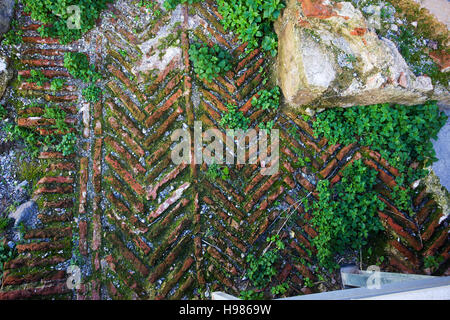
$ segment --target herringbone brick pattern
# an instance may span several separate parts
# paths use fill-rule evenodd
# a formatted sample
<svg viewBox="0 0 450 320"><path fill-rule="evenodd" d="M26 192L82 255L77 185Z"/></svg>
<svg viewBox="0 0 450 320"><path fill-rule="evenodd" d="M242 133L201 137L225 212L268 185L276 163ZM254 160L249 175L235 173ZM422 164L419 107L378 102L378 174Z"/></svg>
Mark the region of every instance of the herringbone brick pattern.
<svg viewBox="0 0 450 320"><path fill-rule="evenodd" d="M85 107L78 101L78 91L61 64L61 56L67 48L50 39L40 39L34 35L35 26L30 22L22 49L24 70L19 71L25 78L30 68L41 68L47 76L67 77L67 86L57 95L27 83L19 86L17 91L49 101L54 101L74 115L82 107L91 112L83 120L83 135L78 155L64 158L53 152L42 153L39 158L52 159L47 174L39 183L36 194L50 198L42 202L42 229L31 230L24 238L39 240L19 246L20 256L7 264L0 298L71 297L81 299L158 299L207 298L206 292L221 290L236 295L247 286L243 278L247 268L246 257L250 252L262 252L266 246L265 237L278 232L286 246L282 253L283 262L277 265L276 282L288 282L290 296L319 290L321 269L316 265L311 240L318 234L309 224L310 214L304 211L301 199L316 200L315 186L319 179L329 179L333 184L338 183L342 169L350 162L360 158L377 171L379 196L388 206L379 215L387 230L383 235L385 260L380 267L387 271L423 273L424 256L443 256L438 273L444 273L448 267L448 221L441 221L442 212L422 187L417 188L413 205L416 215L412 218L392 205L391 190L399 173L375 152L357 145L329 145L326 139L313 137L312 123L289 111L267 112L253 108L250 101L262 89L271 87L262 80L272 61L260 50L247 51L237 38L224 30L220 23L221 17L212 0L157 15L158 4L151 13L133 3L120 1L109 8L100 27L89 36L92 46L88 54L104 75L102 102ZM275 119L280 133L280 171L274 176L262 176L259 164L229 166L230 180L212 180L206 176L207 165L174 165L169 156L174 145L169 136L178 128L193 130L194 121L201 121L204 128L217 127L228 103L236 105L251 121L251 127L258 129L258 123ZM189 44L199 40L210 45L217 43L233 55L236 64L230 72L209 82L197 78L193 72L188 55ZM81 256L75 264L82 264L83 286L72 292L65 287L66 269L74 255ZM18 124L35 127L44 135L45 122L22 115L18 120ZM327 289L339 287L329 274ZM305 277L317 284L311 289L305 287ZM40 43L48 43L43 50ZM305 164L298 161L309 158Z"/></svg>
<svg viewBox="0 0 450 320"><path fill-rule="evenodd" d="M65 156L51 149L39 153L38 158L41 166L45 167L43 175L34 187L33 196L39 199L40 209L39 222L35 229L25 231L22 242L17 245L18 257L6 263L2 281L2 289L0 293L0 299L15 299L32 298L36 296L53 297L61 299L72 297L72 292L66 286L66 269L72 256L72 230L75 184L75 173L78 166L74 155ZM60 46L55 39L44 39L39 36L36 30L39 26L31 21L23 12L20 18L20 24L24 34L23 39L24 43L21 47L18 75L23 79L17 83L15 91L16 95L27 100L18 111L17 125L28 128L43 136L54 133L55 129L50 128L56 121L42 117L45 105L51 104L65 111L67 115L66 123L73 126L77 121L76 115L77 111L76 104L78 100L77 89L69 75L63 67L63 57L67 47ZM57 92L51 91L49 81L40 86L27 80L31 74L31 70L39 70L49 79L65 79L65 85Z"/></svg>

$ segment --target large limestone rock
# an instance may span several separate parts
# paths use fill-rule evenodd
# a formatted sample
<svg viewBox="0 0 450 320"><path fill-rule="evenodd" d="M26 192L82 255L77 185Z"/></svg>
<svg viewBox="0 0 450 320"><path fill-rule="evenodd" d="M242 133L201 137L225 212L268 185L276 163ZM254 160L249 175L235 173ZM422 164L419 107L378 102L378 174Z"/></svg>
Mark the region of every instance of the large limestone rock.
<svg viewBox="0 0 450 320"><path fill-rule="evenodd" d="M2 35L2 34L6 33L9 29L10 24L13 14L15 1L13 0L0 0L0 39Z"/></svg>
<svg viewBox="0 0 450 320"><path fill-rule="evenodd" d="M13 73L8 66L8 62L7 58L0 55L0 99L1 99L5 91L9 81L10 81L13 75Z"/></svg>
<svg viewBox="0 0 450 320"><path fill-rule="evenodd" d="M410 105L422 103L429 99L434 99L449 103L450 99L448 88L433 85L430 78L426 76L415 77L393 42L379 37L371 29L361 12L348 2L332 3L321 0L287 0L287 6L279 20L274 25L279 38L279 48L276 74L278 83L289 106L294 108L307 106L325 107L363 105L389 102Z"/></svg>
<svg viewBox="0 0 450 320"><path fill-rule="evenodd" d="M15 220L14 225L16 228L20 223L24 223L26 225L31 225L33 221L36 217L38 212L38 207L36 203L34 201L30 200L30 201L26 202L21 205L13 212L8 215L8 217Z"/></svg>

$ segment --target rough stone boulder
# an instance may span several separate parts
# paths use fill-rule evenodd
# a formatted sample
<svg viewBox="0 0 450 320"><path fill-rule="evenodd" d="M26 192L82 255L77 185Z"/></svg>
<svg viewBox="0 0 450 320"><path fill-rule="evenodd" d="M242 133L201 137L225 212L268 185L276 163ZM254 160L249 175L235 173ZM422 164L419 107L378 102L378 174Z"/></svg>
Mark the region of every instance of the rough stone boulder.
<svg viewBox="0 0 450 320"><path fill-rule="evenodd" d="M8 217L15 220L14 226L18 226L21 223L28 224L32 224L32 220L35 219L36 216L38 212L38 207L36 203L31 200L25 203L24 203L17 208L14 212L10 213Z"/></svg>
<svg viewBox="0 0 450 320"><path fill-rule="evenodd" d="M307 106L324 107L363 105L389 102L410 105L422 103L429 99L435 99L448 103L450 100L449 89L440 85L434 86L429 76L415 76L397 49L394 43L377 35L370 27L361 12L348 2L332 3L321 0L287 0L287 6L282 15L274 26L279 38L279 48L276 74L278 83L289 106L296 108Z"/></svg>
<svg viewBox="0 0 450 320"><path fill-rule="evenodd" d="M8 60L7 58L0 55L0 99L1 99L5 91L9 81L10 81L13 75L13 73L8 66Z"/></svg>
<svg viewBox="0 0 450 320"><path fill-rule="evenodd" d="M13 15L15 1L13 0L0 0L0 36L8 31L10 26L11 19Z"/></svg>

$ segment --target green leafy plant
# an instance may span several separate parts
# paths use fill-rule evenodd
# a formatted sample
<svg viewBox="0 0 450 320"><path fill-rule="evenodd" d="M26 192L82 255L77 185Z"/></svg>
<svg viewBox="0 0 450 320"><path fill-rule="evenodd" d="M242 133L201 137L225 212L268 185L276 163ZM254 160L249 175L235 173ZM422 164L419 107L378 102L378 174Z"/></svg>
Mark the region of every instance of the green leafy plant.
<svg viewBox="0 0 450 320"><path fill-rule="evenodd" d="M254 97L252 100L252 106L254 106L259 109L266 110L275 110L279 108L280 100L280 88L277 86L270 90L262 90L258 93L259 97Z"/></svg>
<svg viewBox="0 0 450 320"><path fill-rule="evenodd" d="M357 60L355 56L356 55L350 54L346 56L345 60L350 63L356 62Z"/></svg>
<svg viewBox="0 0 450 320"><path fill-rule="evenodd" d="M12 259L16 256L16 251L12 249L5 245L1 244L0 245L0 279L4 270L4 263L11 260Z"/></svg>
<svg viewBox="0 0 450 320"><path fill-rule="evenodd" d="M215 163L212 163L208 168L207 175L210 179L214 180L218 177L220 177L224 180L228 180L229 178L229 171L228 167L224 166L223 168L219 165Z"/></svg>
<svg viewBox="0 0 450 320"><path fill-rule="evenodd" d="M231 68L230 62L231 60L231 55L226 51L220 48L217 44L211 47L197 43L195 43L190 46L189 51L189 57L192 62L194 67L194 71L201 79L205 79L210 82L214 78L221 74L230 70Z"/></svg>
<svg viewBox="0 0 450 320"><path fill-rule="evenodd" d="M270 132L272 129L274 125L274 120L271 120L265 123L262 122L258 125L261 130L265 130L266 132Z"/></svg>
<svg viewBox="0 0 450 320"><path fill-rule="evenodd" d="M250 122L250 119L246 118L242 112L238 111L238 107L233 105L227 104L227 106L228 112L224 115L220 121L220 125L224 127L226 127L230 129L238 129L247 130L249 126Z"/></svg>
<svg viewBox="0 0 450 320"><path fill-rule="evenodd" d="M140 0L138 3L138 4L140 7L144 7L148 9L153 9L155 5L155 2L151 0Z"/></svg>
<svg viewBox="0 0 450 320"><path fill-rule="evenodd" d="M66 117L66 112L58 107L50 106L46 106L43 113L42 117L47 119L64 120Z"/></svg>
<svg viewBox="0 0 450 320"><path fill-rule="evenodd" d="M200 0L165 0L164 5L163 5L166 10L171 10L175 9L177 5L186 3L191 4L202 1Z"/></svg>
<svg viewBox="0 0 450 320"><path fill-rule="evenodd" d="M436 138L441 127L446 123L447 117L444 113L440 112L436 102L427 102L427 104L412 106L381 104L362 107L358 106L343 109L339 108L330 109L317 115L317 120L312 124L316 136L321 135L328 139L330 144L348 144L358 141L362 146L367 146L379 152L390 164L403 172L407 172L407 168L412 161L435 161L435 153L430 138ZM415 176L405 182L410 183L421 176ZM424 172L420 172L423 177Z"/></svg>
<svg viewBox="0 0 450 320"><path fill-rule="evenodd" d="M276 235L267 238L266 241L270 244L274 243L275 247L258 255L251 253L247 255L246 260L249 266L246 272L246 274L252 285L260 291L267 287L271 283L273 276L277 274L275 264L280 258L280 251L285 248L284 243L280 239L278 235ZM243 291L241 293L241 298L249 298L247 297L255 298L255 291L251 290L253 292ZM262 294L261 292L256 296L262 298Z"/></svg>
<svg viewBox="0 0 450 320"><path fill-rule="evenodd" d="M384 256L381 256L377 258L377 260L376 265L379 266L384 262L385 258Z"/></svg>
<svg viewBox="0 0 450 320"><path fill-rule="evenodd" d="M287 283L284 283L277 285L271 288L271 292L273 296L281 295L285 294L289 288L289 285Z"/></svg>
<svg viewBox="0 0 450 320"><path fill-rule="evenodd" d="M71 132L62 136L62 139L60 143L56 146L56 150L60 152L65 156L69 155L75 152L76 151L76 147L77 137L74 133Z"/></svg>
<svg viewBox="0 0 450 320"><path fill-rule="evenodd" d="M34 131L32 129L20 127L16 125L10 123L6 123L3 129L7 135L6 139L10 141L21 140L24 142L27 152L36 157L40 150L38 144L40 140L40 136Z"/></svg>
<svg viewBox="0 0 450 320"><path fill-rule="evenodd" d="M101 75L95 71L95 66L90 64L88 58L85 54L76 52L66 52L64 55L64 66L72 76L85 82L94 82L101 78Z"/></svg>
<svg viewBox="0 0 450 320"><path fill-rule="evenodd" d="M304 283L306 287L311 288L315 285L314 284L310 278L309 277L305 277L307 278L304 278Z"/></svg>
<svg viewBox="0 0 450 320"><path fill-rule="evenodd" d="M123 57L126 58L128 56L128 52L127 51L122 49L118 49L119 54Z"/></svg>
<svg viewBox="0 0 450 320"><path fill-rule="evenodd" d="M319 235L311 241L317 249L317 259L322 266L331 269L338 267L333 260L335 254L341 254L350 249L358 250L367 244L369 236L383 229L377 214L378 210L384 210L385 205L378 197L373 188L376 182L377 172L371 168L364 165L361 160L355 161L344 169L341 181L335 185L334 190L330 190L330 180L320 180L317 185L317 189L319 200L313 203L311 207L306 203L304 205L312 214L311 224L317 231Z"/></svg>
<svg viewBox="0 0 450 320"><path fill-rule="evenodd" d="M57 131L63 134L65 134L69 132L69 127L65 120L66 120L66 112L58 107L52 106L54 107L50 107L48 106L44 109L44 113L42 116L43 118L52 119L56 122L53 126ZM54 137L52 136L46 136L44 139L44 144L48 146L53 144L54 142Z"/></svg>
<svg viewBox="0 0 450 320"><path fill-rule="evenodd" d="M379 152L383 158L400 171L401 175L396 178L397 185L391 191L391 197L397 208L411 215L415 214L411 205L411 198L413 191L410 185L415 181L424 177L428 172L421 168L413 169L408 166L414 161L423 161L422 167L436 161L434 149L430 138L436 138L441 127L446 123L447 117L444 113L440 112L436 102L427 102L427 104L412 106L381 104L362 107L358 106L343 109L337 108L330 109L317 115L317 120L312 124L316 136L321 135L328 139L330 144L340 143L347 145L355 142Z"/></svg>
<svg viewBox="0 0 450 320"><path fill-rule="evenodd" d="M0 119L4 119L7 115L8 112L7 112L6 108L2 105L0 105Z"/></svg>
<svg viewBox="0 0 450 320"><path fill-rule="evenodd" d="M28 83L34 83L38 86L43 86L45 82L47 82L49 79L44 75L42 71L38 70L31 70L30 72L30 76L27 80Z"/></svg>
<svg viewBox="0 0 450 320"><path fill-rule="evenodd" d="M95 103L99 101L100 100L100 96L102 92L102 90L98 87L93 84L91 84L86 88L82 90L82 94L86 101Z"/></svg>
<svg viewBox="0 0 450 320"><path fill-rule="evenodd" d="M52 80L50 85L50 89L53 91L57 91L61 90L65 83L65 81L66 80L57 78L57 79Z"/></svg>
<svg viewBox="0 0 450 320"><path fill-rule="evenodd" d="M11 22L11 26L10 30L6 33L4 34L4 38L1 43L3 45L7 46L14 45L18 45L24 42L22 37L24 33L19 27L18 22L17 20L13 19Z"/></svg>
<svg viewBox="0 0 450 320"><path fill-rule="evenodd" d="M223 17L221 22L226 30L232 30L237 32L240 40L248 43L246 50L250 50L260 46L265 50L276 56L277 52L277 40L276 35L272 29L272 23L279 18L282 9L286 6L279 0L217 0L218 10Z"/></svg>
<svg viewBox="0 0 450 320"><path fill-rule="evenodd" d="M62 152L64 156L71 154L76 151L76 135L71 130L69 126L66 122L66 114L63 110L53 106L46 106L42 115L43 118L50 119L54 119L54 124L50 127L56 129L57 133L63 135L60 137L54 134L43 136L34 131L33 129L19 126L11 123L6 123L3 128L7 136L6 137L8 141L23 140L27 151L32 157L36 157L41 150L41 147L48 148L53 147L58 151Z"/></svg>
<svg viewBox="0 0 450 320"><path fill-rule="evenodd" d="M252 290L244 290L246 291L241 291L240 295L240 299L245 300L262 300L264 296L263 292L259 292Z"/></svg>
<svg viewBox="0 0 450 320"><path fill-rule="evenodd" d="M72 76L81 80L85 82L90 84L82 90L82 94L86 101L95 103L99 101L102 90L93 83L101 78L101 75L95 71L95 66L89 64L88 58L85 54L72 52L66 52L64 58L64 65ZM124 52L118 51L122 54Z"/></svg>
<svg viewBox="0 0 450 320"><path fill-rule="evenodd" d="M107 3L113 2L113 0L48 0L44 1L40 0L24 0L24 11L31 14L31 18L36 21L40 21L42 24L38 31L42 37L49 37L58 38L61 44L65 44L69 43L82 37L82 35L94 27L96 22L102 10L106 8ZM79 19L77 19L77 11L71 6L77 6L79 9Z"/></svg>
<svg viewBox="0 0 450 320"><path fill-rule="evenodd" d="M228 180L230 177L229 171L228 167L224 166L226 167L222 168L222 172L221 177L223 180Z"/></svg>
<svg viewBox="0 0 450 320"><path fill-rule="evenodd" d="M220 176L220 166L218 164L214 163L213 163L208 167L207 176L209 177L213 180Z"/></svg>
<svg viewBox="0 0 450 320"><path fill-rule="evenodd" d="M7 217L0 217L0 232L3 232L9 225L11 221L11 219Z"/></svg>
<svg viewBox="0 0 450 320"><path fill-rule="evenodd" d="M444 257L442 256L437 257L433 256L426 256L424 259L424 267L427 268L434 269L438 268L440 264L444 261Z"/></svg>

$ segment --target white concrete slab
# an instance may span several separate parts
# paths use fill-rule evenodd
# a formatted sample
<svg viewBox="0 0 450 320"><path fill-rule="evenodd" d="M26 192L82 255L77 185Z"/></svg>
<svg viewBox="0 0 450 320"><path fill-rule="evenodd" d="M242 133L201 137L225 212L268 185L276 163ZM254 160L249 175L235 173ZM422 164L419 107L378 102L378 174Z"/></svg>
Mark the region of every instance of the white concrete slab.
<svg viewBox="0 0 450 320"><path fill-rule="evenodd" d="M432 165L432 168L435 173L440 179L441 184L448 190L450 191L450 109L446 108L444 111L449 118L444 126L440 131L438 135L438 139L435 141L433 141L434 148L436 152L436 156L439 160Z"/></svg>

